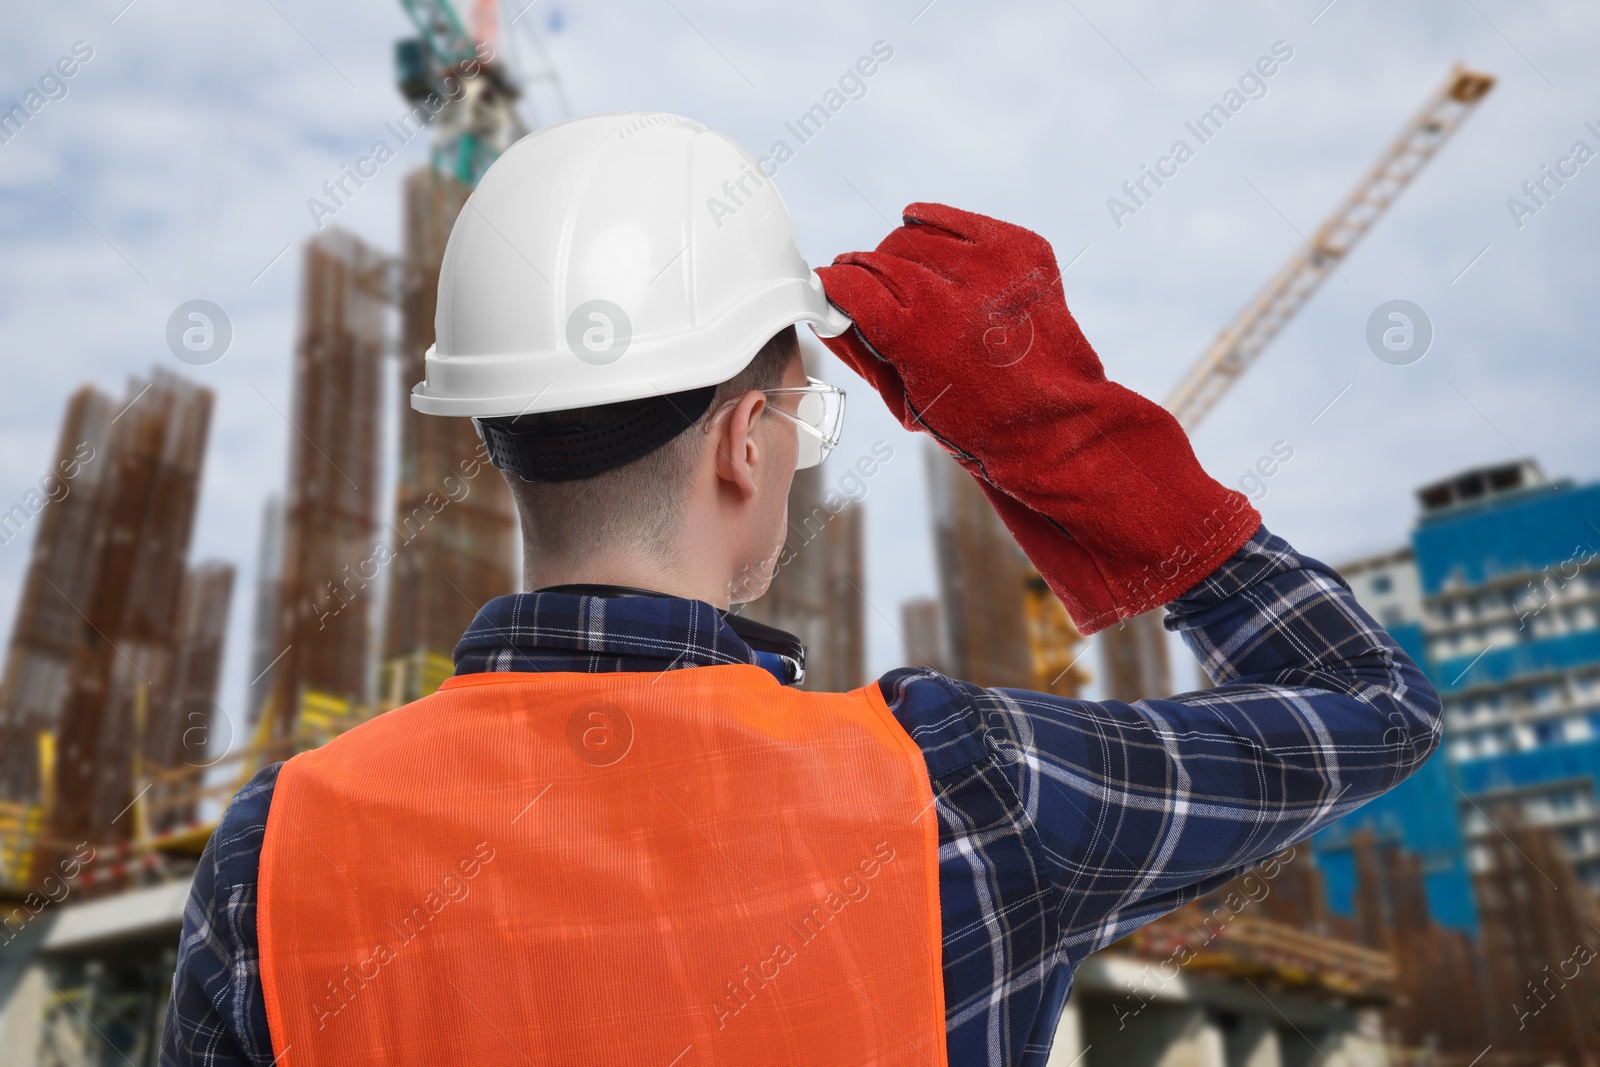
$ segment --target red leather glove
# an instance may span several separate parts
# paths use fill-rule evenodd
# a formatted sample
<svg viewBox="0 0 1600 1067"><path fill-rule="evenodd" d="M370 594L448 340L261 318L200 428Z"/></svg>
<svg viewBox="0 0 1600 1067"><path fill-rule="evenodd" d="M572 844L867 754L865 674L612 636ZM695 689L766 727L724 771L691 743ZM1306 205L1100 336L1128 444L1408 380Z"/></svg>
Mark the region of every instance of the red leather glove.
<svg viewBox="0 0 1600 1067"><path fill-rule="evenodd" d="M854 319L855 328L824 343L877 390L904 427L929 433L976 478L1009 529L1085 635L1174 600L1204 579L1254 534L1261 518L1242 494L1228 490L1203 472L1181 427L1164 408L1109 380L1066 305L1058 267L1048 241L1026 229L941 205L917 203L905 208L904 223L871 252L848 253L818 271L829 299Z"/></svg>

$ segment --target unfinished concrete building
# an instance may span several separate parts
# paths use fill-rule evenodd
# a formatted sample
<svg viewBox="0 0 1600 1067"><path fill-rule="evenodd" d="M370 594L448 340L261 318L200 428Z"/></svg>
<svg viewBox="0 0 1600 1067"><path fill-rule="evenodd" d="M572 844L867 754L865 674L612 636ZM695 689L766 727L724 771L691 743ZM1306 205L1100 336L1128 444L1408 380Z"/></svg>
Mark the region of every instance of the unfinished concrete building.
<svg viewBox="0 0 1600 1067"><path fill-rule="evenodd" d="M944 672L944 624L938 600L931 598L917 598L903 602L901 613L901 634L904 644L902 665L909 667L922 667Z"/></svg>
<svg viewBox="0 0 1600 1067"><path fill-rule="evenodd" d="M283 557L284 521L283 498L274 492L264 502L259 536L252 625L251 649L246 710L249 722L258 722L263 707L273 688L280 648L277 644L277 624Z"/></svg>
<svg viewBox="0 0 1600 1067"><path fill-rule="evenodd" d="M401 262L399 461L392 538L393 547L379 699L384 706L397 706L433 692L452 669L451 651L479 607L490 599L519 590L517 529L511 497L501 475L488 464L471 419L422 415L409 407L410 388L425 377L424 354L433 341L439 273L446 241L464 202L461 188L431 168L420 169L407 176L405 189L404 250Z"/></svg>
<svg viewBox="0 0 1600 1067"><path fill-rule="evenodd" d="M1595 895L1573 869L1573 864L1550 827L1530 825L1514 804L1502 804L1481 813L1485 820L1492 820L1497 832L1474 845L1477 873L1474 886L1482 927L1483 960L1487 963L1489 1035L1502 1062L1528 1067L1556 1062L1576 1067L1600 1060L1600 916Z"/></svg>
<svg viewBox="0 0 1600 1067"><path fill-rule="evenodd" d="M1157 609L1125 620L1103 632L1101 643L1107 693L1110 698L1129 703L1139 700L1165 697L1173 694L1170 659L1167 653L1167 632L1164 627L1165 609Z"/></svg>
<svg viewBox="0 0 1600 1067"><path fill-rule="evenodd" d="M1025 558L971 476L944 452L929 446L925 451L942 611L945 625L947 665L950 675L979 685L1033 688L1035 679L1024 607L1028 566Z"/></svg>
<svg viewBox="0 0 1600 1067"><path fill-rule="evenodd" d="M866 683L865 636L864 509L859 503L845 505L828 525L817 547L820 555L822 610L813 614L812 630L801 632L816 662L808 665L807 687L818 691L847 692Z"/></svg>
<svg viewBox="0 0 1600 1067"><path fill-rule="evenodd" d="M73 662L73 684L61 714L52 829L57 838L81 840L122 840L132 835L133 825L120 822L135 794L130 753L140 747L137 718L148 720L148 708L165 709L172 695L178 655L180 600L213 401L211 392L158 370L147 384L130 382L127 405L113 420L101 493L101 557L92 591L84 604L76 605L87 625Z"/></svg>
<svg viewBox="0 0 1600 1067"><path fill-rule="evenodd" d="M302 700L309 691L356 704L368 700L374 602L387 557L378 539L380 412L387 315L391 299L391 259L349 233L331 229L306 245L299 332L294 361L289 468L271 696L260 713L271 717L266 735L277 740L292 736Z"/></svg>
<svg viewBox="0 0 1600 1067"><path fill-rule="evenodd" d="M0 798L22 805L38 805L43 789L41 745L49 750L71 682L73 663L84 628L84 619L74 605L86 604L97 579L101 540L99 488L109 467L107 438L118 407L110 397L89 385L76 390L68 402L47 487L50 499L6 534L10 540L26 536L32 525L33 543L0 685Z"/></svg>
<svg viewBox="0 0 1600 1067"><path fill-rule="evenodd" d="M218 702L228 619L236 571L232 565L212 560L188 569L183 577L177 615L177 656L169 694L151 713L144 730L142 759L152 780L148 798L148 830L157 833L193 822L197 799L185 780L184 768L203 768L215 750L226 748L230 740L223 726L226 716Z"/></svg>
<svg viewBox="0 0 1600 1067"><path fill-rule="evenodd" d="M865 683L865 612L863 561L863 512L858 504L845 504L833 511L825 490L820 466L797 471L789 495L789 533L768 593L743 607L741 614L796 635L807 647L807 676L803 688L818 691L846 692Z"/></svg>

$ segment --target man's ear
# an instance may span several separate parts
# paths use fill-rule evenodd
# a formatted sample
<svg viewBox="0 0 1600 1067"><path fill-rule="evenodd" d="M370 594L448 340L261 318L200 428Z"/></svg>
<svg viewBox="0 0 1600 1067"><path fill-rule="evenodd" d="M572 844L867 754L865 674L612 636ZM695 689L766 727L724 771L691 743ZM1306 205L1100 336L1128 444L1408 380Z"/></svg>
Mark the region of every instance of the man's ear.
<svg viewBox="0 0 1600 1067"><path fill-rule="evenodd" d="M758 391L746 392L719 420L714 432L716 451L716 471L719 479L727 483L744 499L756 494L755 470L764 455L757 431L759 418L767 402L765 394Z"/></svg>

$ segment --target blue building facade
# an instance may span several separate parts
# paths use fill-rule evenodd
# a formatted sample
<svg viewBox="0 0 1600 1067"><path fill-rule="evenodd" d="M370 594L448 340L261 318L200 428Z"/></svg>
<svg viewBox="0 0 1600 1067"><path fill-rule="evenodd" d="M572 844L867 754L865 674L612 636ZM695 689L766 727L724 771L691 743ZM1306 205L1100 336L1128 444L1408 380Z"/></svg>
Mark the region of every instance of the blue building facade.
<svg viewBox="0 0 1600 1067"><path fill-rule="evenodd" d="M1600 484L1552 483L1529 462L1466 472L1418 491L1422 510L1409 549L1340 568L1361 600L1429 674L1445 705L1443 750L1405 784L1322 833L1313 842L1335 912L1351 913L1355 880L1348 835L1361 826L1422 856L1430 907L1436 922L1468 931L1477 928L1470 876L1483 865L1477 842L1497 832L1491 819L1511 806L1529 822L1551 827L1580 877L1600 888L1600 608Z"/></svg>

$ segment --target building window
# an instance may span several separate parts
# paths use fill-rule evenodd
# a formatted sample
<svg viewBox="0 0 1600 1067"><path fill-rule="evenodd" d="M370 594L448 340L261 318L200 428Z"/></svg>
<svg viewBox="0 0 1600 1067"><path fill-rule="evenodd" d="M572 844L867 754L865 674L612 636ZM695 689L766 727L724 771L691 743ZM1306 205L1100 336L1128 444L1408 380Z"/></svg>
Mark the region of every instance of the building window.
<svg viewBox="0 0 1600 1067"><path fill-rule="evenodd" d="M1373 592L1379 594L1387 594L1392 590L1393 586L1392 578L1386 574L1379 574L1372 579L1371 586Z"/></svg>
<svg viewBox="0 0 1600 1067"><path fill-rule="evenodd" d="M1547 720L1535 723L1534 728L1536 743L1540 745L1547 745L1559 743L1564 739L1563 723L1559 720Z"/></svg>

